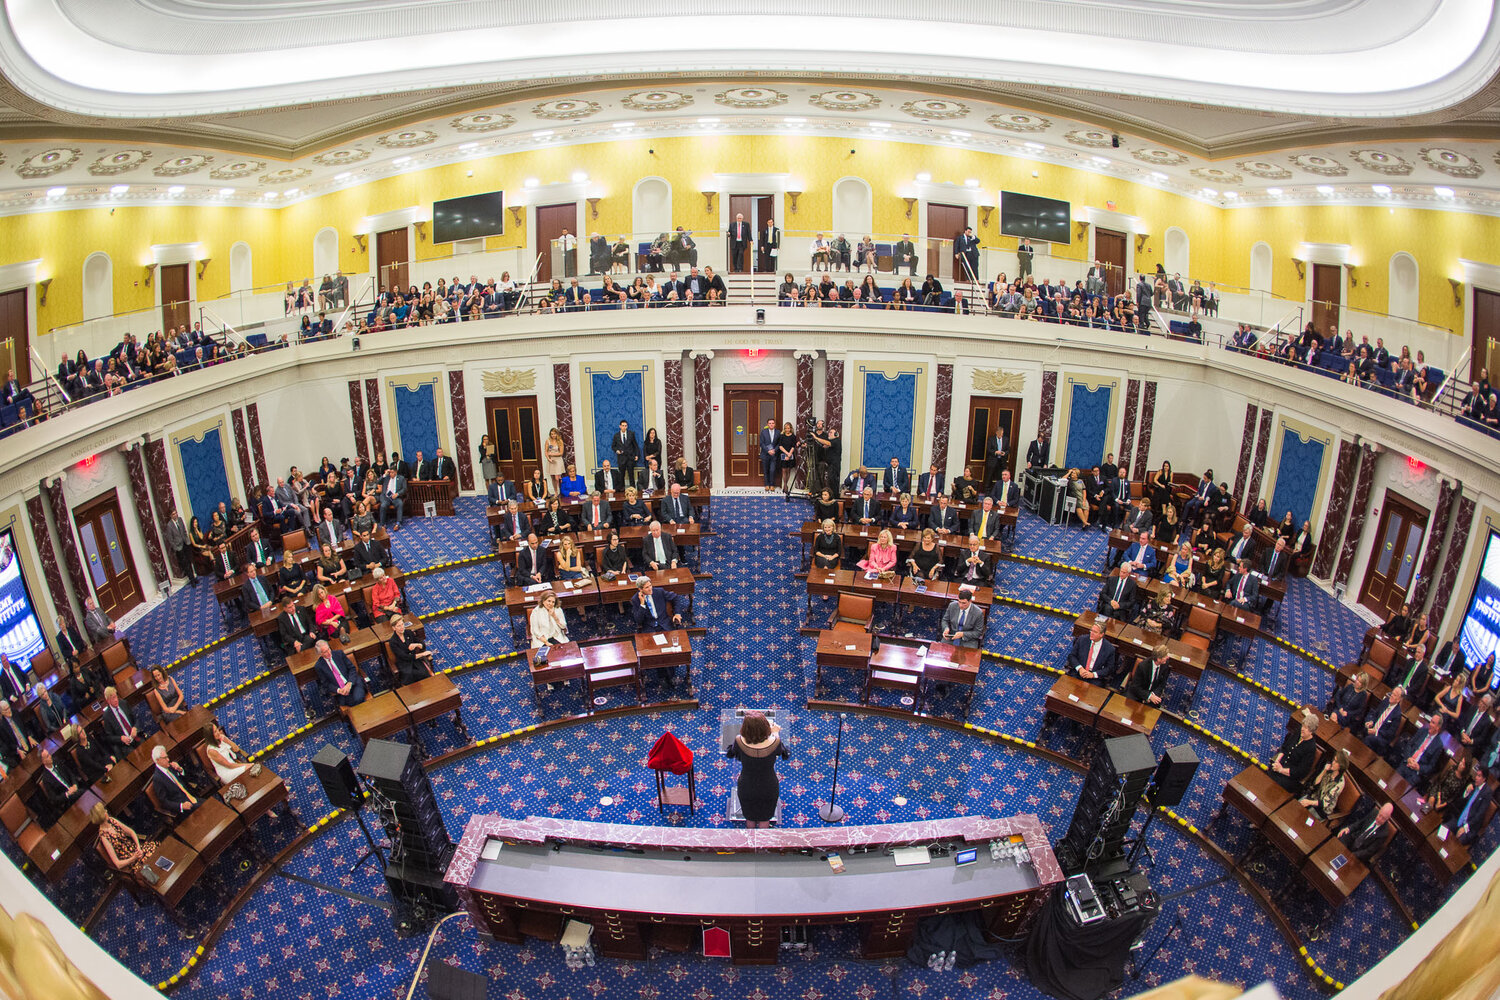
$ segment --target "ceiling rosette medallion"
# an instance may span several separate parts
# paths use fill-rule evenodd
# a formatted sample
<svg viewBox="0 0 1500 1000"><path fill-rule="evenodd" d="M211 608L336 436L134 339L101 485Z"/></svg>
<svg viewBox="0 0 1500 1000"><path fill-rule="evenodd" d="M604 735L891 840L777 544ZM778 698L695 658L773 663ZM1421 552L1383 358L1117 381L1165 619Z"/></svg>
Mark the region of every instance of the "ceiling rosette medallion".
<svg viewBox="0 0 1500 1000"><path fill-rule="evenodd" d="M661 91L644 91L631 94L621 100L622 106L632 111L651 112L661 112L678 110L694 103L694 98L690 95L675 91L659 90Z"/></svg>
<svg viewBox="0 0 1500 1000"><path fill-rule="evenodd" d="M1305 172L1327 177L1347 176L1348 171L1347 167L1341 163L1323 155L1307 153L1299 153L1291 156L1292 163Z"/></svg>
<svg viewBox="0 0 1500 1000"><path fill-rule="evenodd" d="M865 111L879 107L882 102L880 98L868 92L850 91L828 91L811 96L808 103L825 110L836 111Z"/></svg>
<svg viewBox="0 0 1500 1000"><path fill-rule="evenodd" d="M1290 170L1280 165L1264 161L1247 160L1236 163L1237 168L1247 174L1267 180L1287 180L1293 176Z"/></svg>
<svg viewBox="0 0 1500 1000"><path fill-rule="evenodd" d="M559 99L537 104L532 110L532 114L539 118L564 121L581 119L597 113L601 110L601 105L597 102L585 100Z"/></svg>
<svg viewBox="0 0 1500 1000"><path fill-rule="evenodd" d="M285 168L262 175L259 179L259 183L272 185L299 181L311 175L312 171L307 168Z"/></svg>
<svg viewBox="0 0 1500 1000"><path fill-rule="evenodd" d="M380 145L387 148L411 148L431 143L438 138L437 133L428 129L408 129L378 137L375 141Z"/></svg>
<svg viewBox="0 0 1500 1000"><path fill-rule="evenodd" d="M742 109L763 109L786 104L789 98L787 94L769 88L753 87L744 87L727 90L715 95L715 102L722 105Z"/></svg>
<svg viewBox="0 0 1500 1000"><path fill-rule="evenodd" d="M1244 178L1239 174L1217 168L1195 168L1189 172L1201 180L1223 184L1241 184Z"/></svg>
<svg viewBox="0 0 1500 1000"><path fill-rule="evenodd" d="M1144 148L1132 150L1131 155L1139 161L1156 166L1176 166L1187 162L1187 156L1178 152L1159 148Z"/></svg>
<svg viewBox="0 0 1500 1000"><path fill-rule="evenodd" d="M1096 129L1075 129L1064 134L1065 140L1072 144L1089 148L1100 148L1112 146L1112 134Z"/></svg>
<svg viewBox="0 0 1500 1000"><path fill-rule="evenodd" d="M1419 149L1419 155L1426 165L1433 169L1449 176L1466 179L1473 179L1482 175L1485 169L1475 160L1467 155L1451 149L1440 147Z"/></svg>
<svg viewBox="0 0 1500 1000"><path fill-rule="evenodd" d="M516 120L512 115L501 113L475 113L455 118L449 123L449 127L458 132L471 133L481 133L505 129L514 125Z"/></svg>
<svg viewBox="0 0 1500 1000"><path fill-rule="evenodd" d="M986 119L986 123L996 129L1018 133L1037 133L1045 131L1051 128L1053 124L1051 120L1041 116L1027 113L1012 112L1008 113L991 115Z"/></svg>
<svg viewBox="0 0 1500 1000"><path fill-rule="evenodd" d="M114 176L143 166L153 155L153 151L138 149L128 149L101 156L88 166L88 173L97 176Z"/></svg>
<svg viewBox="0 0 1500 1000"><path fill-rule="evenodd" d="M32 179L44 178L61 172L72 166L82 155L80 149L69 147L53 147L31 155L16 165L15 172L23 178Z"/></svg>
<svg viewBox="0 0 1500 1000"><path fill-rule="evenodd" d="M162 177L178 177L197 172L212 163L213 157L205 154L183 154L159 163L152 171L154 175Z"/></svg>
<svg viewBox="0 0 1500 1000"><path fill-rule="evenodd" d="M325 151L312 157L313 162L320 166L327 167L338 167L358 163L370 157L370 151L352 147Z"/></svg>
<svg viewBox="0 0 1500 1000"><path fill-rule="evenodd" d="M1413 165L1400 156L1379 150L1361 149L1353 149L1350 154L1357 164L1371 171L1389 176L1407 176L1413 171Z"/></svg>
<svg viewBox="0 0 1500 1000"><path fill-rule="evenodd" d="M922 120L950 120L962 118L968 115L971 109L961 102L936 98L926 98L909 101L903 104L900 109L905 114Z"/></svg>
<svg viewBox="0 0 1500 1000"><path fill-rule="evenodd" d="M223 164L211 171L210 178L216 180L234 180L254 175L265 169L267 165L265 161L249 160L238 160Z"/></svg>

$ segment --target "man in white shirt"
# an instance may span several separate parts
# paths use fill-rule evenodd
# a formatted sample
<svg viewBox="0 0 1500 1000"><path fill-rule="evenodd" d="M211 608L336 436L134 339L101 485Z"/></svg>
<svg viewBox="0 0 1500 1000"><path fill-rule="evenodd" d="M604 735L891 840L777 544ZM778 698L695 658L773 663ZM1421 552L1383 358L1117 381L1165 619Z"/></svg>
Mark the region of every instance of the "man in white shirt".
<svg viewBox="0 0 1500 1000"><path fill-rule="evenodd" d="M1096 620L1087 636L1081 636L1074 639L1065 667L1067 672L1084 680L1101 683L1105 683L1115 670L1116 654L1113 644L1105 639L1105 628L1102 621Z"/></svg>
<svg viewBox="0 0 1500 1000"><path fill-rule="evenodd" d="M663 534L660 521L654 520L650 522L648 536L643 539L643 558L651 570L676 569L678 565L678 555L674 540L669 536Z"/></svg>

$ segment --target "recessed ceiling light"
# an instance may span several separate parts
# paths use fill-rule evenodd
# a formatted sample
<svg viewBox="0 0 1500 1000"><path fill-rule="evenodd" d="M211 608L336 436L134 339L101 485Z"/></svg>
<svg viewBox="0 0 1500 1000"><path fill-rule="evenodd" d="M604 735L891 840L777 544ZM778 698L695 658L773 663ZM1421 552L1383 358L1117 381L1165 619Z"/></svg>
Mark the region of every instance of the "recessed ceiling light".
<svg viewBox="0 0 1500 1000"><path fill-rule="evenodd" d="M1433 190L1437 196L1445 198L1450 198L1454 196L1454 191L1451 187L1441 186L1435 186Z"/></svg>
<svg viewBox="0 0 1500 1000"><path fill-rule="evenodd" d="M1167 174L1159 171L1154 171L1150 173L1151 178L1159 182L1163 182L1169 179Z"/></svg>
<svg viewBox="0 0 1500 1000"><path fill-rule="evenodd" d="M56 198L65 195L68 190L66 186L51 187L47 191L47 197L52 198Z"/></svg>
<svg viewBox="0 0 1500 1000"><path fill-rule="evenodd" d="M335 175L334 180L337 181L342 181L351 177L353 173L346 171Z"/></svg>
<svg viewBox="0 0 1500 1000"><path fill-rule="evenodd" d="M229 188L220 188L218 194L223 197L227 197L232 195L235 193L235 189Z"/></svg>
<svg viewBox="0 0 1500 1000"><path fill-rule="evenodd" d="M285 192L287 197L294 197L299 194L300 188L291 188Z"/></svg>
<svg viewBox="0 0 1500 1000"><path fill-rule="evenodd" d="M572 183L583 183L588 181L588 174L583 171L574 171L571 176Z"/></svg>
<svg viewBox="0 0 1500 1000"><path fill-rule="evenodd" d="M1374 184L1372 187L1373 192L1379 195L1389 195L1392 189L1389 185L1381 184Z"/></svg>
<svg viewBox="0 0 1500 1000"><path fill-rule="evenodd" d="M459 150L470 150L478 147L479 143L475 142L466 142L459 146Z"/></svg>
<svg viewBox="0 0 1500 1000"><path fill-rule="evenodd" d="M870 128L885 129L892 127L889 122L879 121L869 123Z"/></svg>
<svg viewBox="0 0 1500 1000"><path fill-rule="evenodd" d="M636 123L634 122L618 122L613 124L613 127L619 129L626 129L635 127Z"/></svg>
<svg viewBox="0 0 1500 1000"><path fill-rule="evenodd" d="M1332 195L1335 190L1333 186L1327 185L1319 185L1315 188L1319 194L1326 195Z"/></svg>
<svg viewBox="0 0 1500 1000"><path fill-rule="evenodd" d="M1107 165L1111 162L1109 158L1096 155L1091 157L1093 162L1103 165Z"/></svg>
<svg viewBox="0 0 1500 1000"><path fill-rule="evenodd" d="M552 136L554 134L554 130L547 129L549 130L540 130L532 133L532 138L540 139Z"/></svg>
<svg viewBox="0 0 1500 1000"><path fill-rule="evenodd" d="M971 137L972 133L963 130L955 129L951 129L949 134L955 137L964 138Z"/></svg>
<svg viewBox="0 0 1500 1000"><path fill-rule="evenodd" d="M1217 197L1219 193L1217 190L1206 187L1202 189L1202 194L1207 197L1212 198Z"/></svg>
<svg viewBox="0 0 1500 1000"><path fill-rule="evenodd" d="M920 172L915 176L916 181L924 183L930 182L932 178L930 172Z"/></svg>
<svg viewBox="0 0 1500 1000"><path fill-rule="evenodd" d="M526 188L534 188L538 186L539 182L537 178L527 178L522 185Z"/></svg>
<svg viewBox="0 0 1500 1000"><path fill-rule="evenodd" d="M1229 199L1234 199L1238 197L1237 192L1233 191L1226 191L1223 196Z"/></svg>
<svg viewBox="0 0 1500 1000"><path fill-rule="evenodd" d="M1283 193L1281 188L1277 187L1269 187L1265 190L1267 194L1273 197L1278 197Z"/></svg>
<svg viewBox="0 0 1500 1000"><path fill-rule="evenodd" d="M186 189L184 185L173 185L168 188L168 195L176 195L184 193Z"/></svg>
<svg viewBox="0 0 1500 1000"><path fill-rule="evenodd" d="M964 181L965 188L978 188L980 184L979 180L975 178L969 178Z"/></svg>
<svg viewBox="0 0 1500 1000"><path fill-rule="evenodd" d="M1032 141L1028 141L1023 144L1026 148L1038 150L1043 150L1046 148L1044 144Z"/></svg>
<svg viewBox="0 0 1500 1000"><path fill-rule="evenodd" d="M412 158L409 156L401 156L396 158L392 162L396 165L402 165L410 162Z"/></svg>
<svg viewBox="0 0 1500 1000"><path fill-rule="evenodd" d="M278 197L278 193L274 191L269 191L264 194L264 198L267 200L274 200Z"/></svg>
<svg viewBox="0 0 1500 1000"><path fill-rule="evenodd" d="M698 124L718 124L721 120L716 117L703 117L698 119Z"/></svg>
<svg viewBox="0 0 1500 1000"><path fill-rule="evenodd" d="M119 184L111 186L110 193L114 195L121 195L129 191L130 185L126 184Z"/></svg>

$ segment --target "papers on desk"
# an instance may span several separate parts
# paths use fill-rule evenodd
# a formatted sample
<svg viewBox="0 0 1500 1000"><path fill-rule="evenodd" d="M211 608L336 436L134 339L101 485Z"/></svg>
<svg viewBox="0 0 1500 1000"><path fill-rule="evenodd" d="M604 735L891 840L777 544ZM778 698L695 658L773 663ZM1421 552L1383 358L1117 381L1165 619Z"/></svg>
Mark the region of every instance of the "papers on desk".
<svg viewBox="0 0 1500 1000"><path fill-rule="evenodd" d="M880 575L879 571L872 571L865 571L864 578L869 581L875 581L879 579Z"/></svg>
<svg viewBox="0 0 1500 1000"><path fill-rule="evenodd" d="M929 650L929 646L923 645L918 648L918 655L925 658L927 655Z"/></svg>
<svg viewBox="0 0 1500 1000"><path fill-rule="evenodd" d="M898 867L929 864L932 860L928 847L905 847L893 849L893 857Z"/></svg>
<svg viewBox="0 0 1500 1000"><path fill-rule="evenodd" d="M1437 834L1439 841L1446 841L1449 832L1447 827L1440 825L1437 830Z"/></svg>
<svg viewBox="0 0 1500 1000"><path fill-rule="evenodd" d="M545 583L538 583L524 587L522 592L529 594L535 593L541 591L546 591L551 589L549 584Z"/></svg>
<svg viewBox="0 0 1500 1000"><path fill-rule="evenodd" d="M498 838L490 838L486 842L481 851L481 859L492 861L497 859L503 847L503 841Z"/></svg>
<svg viewBox="0 0 1500 1000"><path fill-rule="evenodd" d="M853 651L857 649L856 645L852 644L846 644L844 648L847 651Z"/></svg>
<svg viewBox="0 0 1500 1000"><path fill-rule="evenodd" d="M1247 790L1243 792L1246 799L1252 802L1257 801L1257 796L1252 792Z"/></svg>
<svg viewBox="0 0 1500 1000"><path fill-rule="evenodd" d="M1075 702L1075 703L1079 701L1077 695L1071 693L1067 696L1070 701Z"/></svg>
<svg viewBox="0 0 1500 1000"><path fill-rule="evenodd" d="M655 644L659 646L663 646L667 644L667 639L665 635L659 633L653 635L652 639Z"/></svg>

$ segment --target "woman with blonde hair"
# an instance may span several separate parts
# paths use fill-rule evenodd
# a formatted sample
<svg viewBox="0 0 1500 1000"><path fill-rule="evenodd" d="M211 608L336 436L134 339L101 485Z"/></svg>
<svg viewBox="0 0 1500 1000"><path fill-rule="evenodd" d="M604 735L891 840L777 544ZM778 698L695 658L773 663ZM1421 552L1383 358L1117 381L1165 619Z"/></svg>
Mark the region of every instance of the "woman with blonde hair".
<svg viewBox="0 0 1500 1000"><path fill-rule="evenodd" d="M870 544L866 558L859 561L857 565L867 572L883 574L893 571L897 561L897 551L891 530L882 528L876 540Z"/></svg>
<svg viewBox="0 0 1500 1000"><path fill-rule="evenodd" d="M111 866L119 871L134 875L140 870L146 858L156 851L159 845L156 841L142 841L131 827L110 815L102 802L95 801L89 813L90 820L98 826L98 845L100 851Z"/></svg>
<svg viewBox="0 0 1500 1000"><path fill-rule="evenodd" d="M568 629L564 613L558 605L557 597L554 592L548 591L531 613L529 620L532 648L538 648L549 644L556 645L569 642Z"/></svg>
<svg viewBox="0 0 1500 1000"><path fill-rule="evenodd" d="M564 461L565 443L558 429L554 427L549 430L544 446L546 472L552 483L554 490L558 487L559 481L565 470Z"/></svg>
<svg viewBox="0 0 1500 1000"><path fill-rule="evenodd" d="M1081 480L1078 468L1070 468L1067 474L1067 490L1076 502L1075 513L1085 530L1090 527L1090 508L1084 482Z"/></svg>
<svg viewBox="0 0 1500 1000"><path fill-rule="evenodd" d="M587 579L590 574L582 555L572 535L564 535L555 558L558 577L563 580L574 580Z"/></svg>

